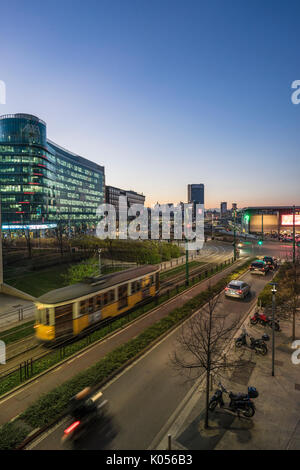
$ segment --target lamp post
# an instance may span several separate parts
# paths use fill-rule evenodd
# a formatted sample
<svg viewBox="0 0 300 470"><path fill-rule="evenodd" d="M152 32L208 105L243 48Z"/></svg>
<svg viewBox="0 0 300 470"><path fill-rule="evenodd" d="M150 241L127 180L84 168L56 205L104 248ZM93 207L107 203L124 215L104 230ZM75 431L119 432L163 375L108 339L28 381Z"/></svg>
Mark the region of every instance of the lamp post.
<svg viewBox="0 0 300 470"><path fill-rule="evenodd" d="M295 266L296 258L296 251L295 234L295 204L293 207L293 263Z"/></svg>
<svg viewBox="0 0 300 470"><path fill-rule="evenodd" d="M187 242L186 244L185 250L186 256L186 286L189 286L189 268L188 257L189 259L188 255Z"/></svg>
<svg viewBox="0 0 300 470"><path fill-rule="evenodd" d="M102 249L98 249L99 261L99 275L101 275L101 253Z"/></svg>
<svg viewBox="0 0 300 470"><path fill-rule="evenodd" d="M276 287L277 283L270 283L270 284L272 287L272 376L276 375L275 374L274 365L275 367L275 319L276 299L276 294L277 290Z"/></svg>
<svg viewBox="0 0 300 470"><path fill-rule="evenodd" d="M1 209L1 197L0 200L0 291L1 291L3 283L3 267L2 250L2 226Z"/></svg>
<svg viewBox="0 0 300 470"><path fill-rule="evenodd" d="M234 210L234 260L235 262L237 257L236 248L236 210Z"/></svg>

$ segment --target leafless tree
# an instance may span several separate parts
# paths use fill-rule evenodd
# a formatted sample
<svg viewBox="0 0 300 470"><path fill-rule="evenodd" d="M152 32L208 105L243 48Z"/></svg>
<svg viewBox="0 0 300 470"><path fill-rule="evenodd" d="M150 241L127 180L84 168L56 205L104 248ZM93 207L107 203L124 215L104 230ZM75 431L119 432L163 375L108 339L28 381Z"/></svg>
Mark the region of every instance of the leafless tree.
<svg viewBox="0 0 300 470"><path fill-rule="evenodd" d="M210 299L205 307L197 314L192 317L184 323L177 338L177 347L171 358L172 365L175 370L186 377L186 379L194 381L205 373L206 404L205 409L205 428L209 427L208 413L210 381L217 377L219 378L225 371L241 367L245 365L245 361L242 360L241 355L237 360L236 356L230 357L223 355L231 341L240 321L240 317L233 319L216 313L216 308L220 301L220 295L214 298L212 294Z"/></svg>
<svg viewBox="0 0 300 470"><path fill-rule="evenodd" d="M57 225L55 229L55 235L57 240L61 255L62 258L63 256L64 238L68 237L68 233L67 226L65 221L61 219L59 219L57 223Z"/></svg>
<svg viewBox="0 0 300 470"><path fill-rule="evenodd" d="M25 228L24 230L23 228L23 234L25 238L27 247L28 254L28 258L31 259L32 257L32 245L30 232L29 228Z"/></svg>

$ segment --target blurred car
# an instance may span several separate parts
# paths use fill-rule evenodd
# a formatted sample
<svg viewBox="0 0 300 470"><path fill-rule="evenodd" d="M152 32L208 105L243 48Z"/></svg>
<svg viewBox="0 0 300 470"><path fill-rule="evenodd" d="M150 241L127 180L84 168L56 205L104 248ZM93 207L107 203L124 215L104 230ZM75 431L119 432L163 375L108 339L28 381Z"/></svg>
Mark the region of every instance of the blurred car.
<svg viewBox="0 0 300 470"><path fill-rule="evenodd" d="M250 286L246 283L243 281L238 280L234 280L229 283L225 289L225 296L229 297L240 298L242 299L246 297L250 292Z"/></svg>
<svg viewBox="0 0 300 470"><path fill-rule="evenodd" d="M277 260L275 258L267 256L266 256L262 259L264 260L271 270L275 270L277 267Z"/></svg>
<svg viewBox="0 0 300 470"><path fill-rule="evenodd" d="M263 260L257 260L253 262L252 261L250 268L250 272L251 274L255 274L266 275L269 271L270 269L266 262Z"/></svg>

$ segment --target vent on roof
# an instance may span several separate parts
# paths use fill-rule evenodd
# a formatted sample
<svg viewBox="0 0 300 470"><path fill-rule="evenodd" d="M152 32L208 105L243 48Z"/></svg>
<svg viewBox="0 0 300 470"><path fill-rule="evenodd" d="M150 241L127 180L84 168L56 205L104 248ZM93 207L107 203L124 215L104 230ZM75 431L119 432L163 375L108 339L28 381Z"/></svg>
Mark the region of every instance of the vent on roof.
<svg viewBox="0 0 300 470"><path fill-rule="evenodd" d="M104 284L106 281L112 277L111 273L106 275L96 276L92 277L88 277L83 280L83 282L92 286Z"/></svg>

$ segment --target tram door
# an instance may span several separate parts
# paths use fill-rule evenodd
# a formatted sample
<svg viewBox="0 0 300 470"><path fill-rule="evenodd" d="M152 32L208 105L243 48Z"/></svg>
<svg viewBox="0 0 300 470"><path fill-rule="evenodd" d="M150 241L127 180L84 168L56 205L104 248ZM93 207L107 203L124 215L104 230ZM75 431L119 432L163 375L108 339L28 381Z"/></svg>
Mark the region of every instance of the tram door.
<svg viewBox="0 0 300 470"><path fill-rule="evenodd" d="M62 336L67 335L73 332L73 307L72 303L67 305L61 306L55 308L55 332L56 338Z"/></svg>
<svg viewBox="0 0 300 470"><path fill-rule="evenodd" d="M128 287L127 285L123 285L118 287L118 308L119 310L127 306L128 304Z"/></svg>

